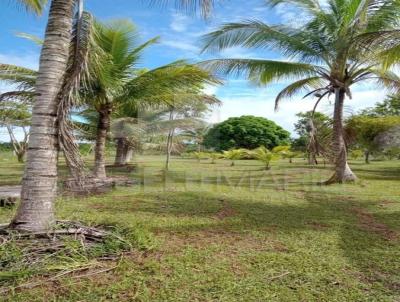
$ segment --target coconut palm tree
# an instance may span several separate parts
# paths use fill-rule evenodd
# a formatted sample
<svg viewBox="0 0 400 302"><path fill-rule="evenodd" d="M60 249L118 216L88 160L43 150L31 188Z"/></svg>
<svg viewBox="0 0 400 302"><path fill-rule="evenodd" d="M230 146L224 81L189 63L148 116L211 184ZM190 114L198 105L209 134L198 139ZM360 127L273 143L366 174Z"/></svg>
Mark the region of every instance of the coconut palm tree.
<svg viewBox="0 0 400 302"><path fill-rule="evenodd" d="M265 169L268 170L270 169L270 162L277 157L277 154L275 154L269 150L264 146L260 146L260 147L256 149L251 151L250 153L252 156L254 158L259 161L260 161L265 165Z"/></svg>
<svg viewBox="0 0 400 302"><path fill-rule="evenodd" d="M235 161L244 158L244 157L248 152L248 150L244 149L231 149L233 150L224 151L223 154L223 158L231 160L231 166L235 166Z"/></svg>
<svg viewBox="0 0 400 302"><path fill-rule="evenodd" d="M74 0L52 0L49 15L49 20L47 25L43 47L41 53L38 74L36 84L36 95L32 112L32 120L30 130L30 140L27 152L27 157L24 176L22 182L21 202L16 214L10 226L15 229L33 232L47 230L54 221L54 204L57 188L57 177L58 141L56 124L57 120L57 111L58 95L62 87L64 77L68 66L71 35L73 23Z"/></svg>
<svg viewBox="0 0 400 302"><path fill-rule="evenodd" d="M29 138L29 134L27 130L29 123L31 113L30 105L25 103L17 102L9 102L0 102L0 127L5 127L9 135L11 144L13 148L14 154L17 156L18 162L24 162L24 159ZM15 128L22 129L24 136L21 142L15 137Z"/></svg>
<svg viewBox="0 0 400 302"><path fill-rule="evenodd" d="M210 76L209 78L201 79L192 82L193 87L188 89L189 85L185 88L185 93L181 94L182 95L177 94L169 106L169 116L166 127L168 129L167 140L166 170L168 170L169 166L173 143L173 141L177 128L181 131L186 131L192 128L197 128L204 124L203 119L205 112L209 111L209 105L221 104L219 100L213 96L207 95L201 92L203 84L211 84L215 80Z"/></svg>
<svg viewBox="0 0 400 302"><path fill-rule="evenodd" d="M95 61L102 66L91 79L91 83L81 92L87 104L98 112L98 121L95 154L94 177L101 179L106 179L105 160L105 151L106 141L110 128L112 114L121 106L127 107L132 106L135 110L140 104L158 104L162 102L172 102L183 92L183 88L198 86L200 82L208 83L215 82L209 72L205 72L196 66L180 61L148 71L138 68L139 61L144 50L150 45L156 42L157 38L152 39L139 46L137 42L138 33L135 27L131 22L124 20L117 20L104 24L97 22L95 26L96 36L96 46L100 49L92 54L91 61Z"/></svg>
<svg viewBox="0 0 400 302"><path fill-rule="evenodd" d="M210 127L209 125L203 125L200 127L198 127L191 129L186 130L180 134L184 137L194 142L197 146L197 152L201 152L202 146L203 146L204 138L208 131L209 131Z"/></svg>
<svg viewBox="0 0 400 302"><path fill-rule="evenodd" d="M58 131L57 127L59 96L62 89L65 76L71 56L70 47L71 34L73 26L73 16L76 0L51 0L48 22L46 28L45 36L40 58L38 77L36 83L36 95L32 113L32 121L30 129L30 141L27 153L27 160L22 184L21 203L9 228L31 232L48 230L54 224L54 203L56 195L57 187ZM176 0L175 3L180 3L186 7L193 7L200 6L204 15L208 14L212 7L212 0L203 0L197 1ZM23 0L38 13L42 8L37 4L44 4L45 0ZM78 2L82 7L82 0Z"/></svg>
<svg viewBox="0 0 400 302"><path fill-rule="evenodd" d="M347 163L347 152L343 134L343 108L346 97L351 99L351 89L354 84L369 80L397 89L400 80L393 72L381 70L378 61L382 55L375 48L367 47L362 38L368 37L370 43L378 38L373 33L396 28L399 5L397 1L330 0L326 5L319 1L287 0L271 0L272 6L283 3L296 6L298 10L306 13L307 18L296 28L285 25L270 25L254 20L226 24L217 30L206 35L204 39L204 50L213 51L239 46L264 50L276 50L289 59L284 61L261 59L224 59L207 61L204 65L223 74L245 75L251 80L261 85L266 85L272 81L295 80L278 94L275 102L277 108L283 98L292 96L305 90L310 95L316 95L320 99L331 94L335 96L333 136L333 151L335 155L335 172L326 184L353 181L357 178Z"/></svg>

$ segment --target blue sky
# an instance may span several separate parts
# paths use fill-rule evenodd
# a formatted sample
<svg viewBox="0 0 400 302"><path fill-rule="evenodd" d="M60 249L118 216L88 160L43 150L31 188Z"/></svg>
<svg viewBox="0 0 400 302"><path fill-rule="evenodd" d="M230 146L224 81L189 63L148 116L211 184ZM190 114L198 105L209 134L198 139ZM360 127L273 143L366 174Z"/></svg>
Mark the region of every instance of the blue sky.
<svg viewBox="0 0 400 302"><path fill-rule="evenodd" d="M206 21L198 17L178 12L172 7L151 7L146 4L146 0L137 1L127 0L85 0L85 8L91 12L98 18L103 21L120 18L131 19L137 26L144 40L157 36L161 37L160 43L155 45L147 50L142 61L143 67L153 68L180 59L187 59L192 62L196 62L206 59L217 57L228 57L237 58L262 57L272 59L284 59L279 54L266 51L257 51L235 48L216 54L200 54L201 40L202 35L216 28L222 23L254 18L270 23L289 23L295 25L303 18L299 12L288 7L281 6L273 10L266 7L264 0L226 0L217 6L212 18ZM312 100L303 100L299 97L284 102L279 111L274 113L274 99L280 88L284 87L286 83L278 83L262 88L251 86L243 79L226 79L225 85L218 87L208 87L207 91L215 94L223 101L223 105L215 110L208 118L210 122L218 122L232 116L237 116L248 114L266 117L273 120L288 130L293 131L293 124L296 120L295 113L312 109ZM14 36L18 32L24 32L42 37L45 28L47 11L42 17L36 17L13 5L14 1L2 0L0 6L0 62L15 64L37 69L40 49L31 42ZM385 97L384 92L366 84L355 88L353 100L348 102L348 111L356 111L361 108L371 106ZM328 100L319 110L331 115L331 107ZM3 131L0 130L0 140L5 139ZM6 90L5 86L0 86L0 90Z"/></svg>

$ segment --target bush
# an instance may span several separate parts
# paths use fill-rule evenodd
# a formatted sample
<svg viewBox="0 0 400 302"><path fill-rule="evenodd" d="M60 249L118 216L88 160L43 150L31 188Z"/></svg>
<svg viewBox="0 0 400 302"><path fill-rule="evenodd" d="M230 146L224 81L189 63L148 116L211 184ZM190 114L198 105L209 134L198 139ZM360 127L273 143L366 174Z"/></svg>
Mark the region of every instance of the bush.
<svg viewBox="0 0 400 302"><path fill-rule="evenodd" d="M260 146L264 146L271 149L276 146L288 144L289 142L290 133L271 121L265 118L252 116L243 116L241 117L231 118L211 128L205 137L204 141L205 147L212 148L218 151L243 148L250 149L254 149Z"/></svg>
<svg viewBox="0 0 400 302"><path fill-rule="evenodd" d="M350 155L351 158L355 160L356 160L364 156L364 152L362 150L358 149L354 150L351 150Z"/></svg>
<svg viewBox="0 0 400 302"><path fill-rule="evenodd" d="M383 152L384 156L391 160L397 158L395 159L400 159L400 148L398 147L392 147L387 149Z"/></svg>

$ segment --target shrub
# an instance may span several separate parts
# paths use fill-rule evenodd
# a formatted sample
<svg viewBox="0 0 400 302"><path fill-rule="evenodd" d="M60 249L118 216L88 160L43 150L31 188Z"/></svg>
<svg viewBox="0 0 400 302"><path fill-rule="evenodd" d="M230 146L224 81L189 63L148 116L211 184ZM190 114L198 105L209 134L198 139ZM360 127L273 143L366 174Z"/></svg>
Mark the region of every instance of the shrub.
<svg viewBox="0 0 400 302"><path fill-rule="evenodd" d="M384 156L391 160L395 158L400 159L400 148L398 147L392 147L387 149L383 152Z"/></svg>
<svg viewBox="0 0 400 302"><path fill-rule="evenodd" d="M364 152L363 151L359 149L354 149L356 150L351 150L350 155L351 158L355 160L356 160L364 156Z"/></svg>

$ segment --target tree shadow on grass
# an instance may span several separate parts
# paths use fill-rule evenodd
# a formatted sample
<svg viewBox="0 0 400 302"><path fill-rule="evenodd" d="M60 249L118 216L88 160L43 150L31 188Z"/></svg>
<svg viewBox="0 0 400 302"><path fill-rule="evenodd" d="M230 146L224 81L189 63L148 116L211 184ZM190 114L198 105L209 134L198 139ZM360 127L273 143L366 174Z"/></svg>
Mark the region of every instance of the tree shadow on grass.
<svg viewBox="0 0 400 302"><path fill-rule="evenodd" d="M339 246L343 252L343 256L347 258L348 266L342 269L348 270L348 274L357 279L363 284L366 297L369 291L379 291L385 294L386 297L397 298L400 296L400 263L399 259L400 255L400 211L389 213L379 212L376 214L372 214L367 210L378 207L379 202L367 200L360 198L354 199L343 197L341 199L341 205L338 212L341 217L336 216L341 222ZM309 194L306 199L311 202L315 200L315 194Z"/></svg>
<svg viewBox="0 0 400 302"><path fill-rule="evenodd" d="M357 175L363 179L374 180L400 180L400 166L396 166L398 167L387 167L379 169L379 168L372 169L358 168L358 167L353 169L353 170L356 174Z"/></svg>

